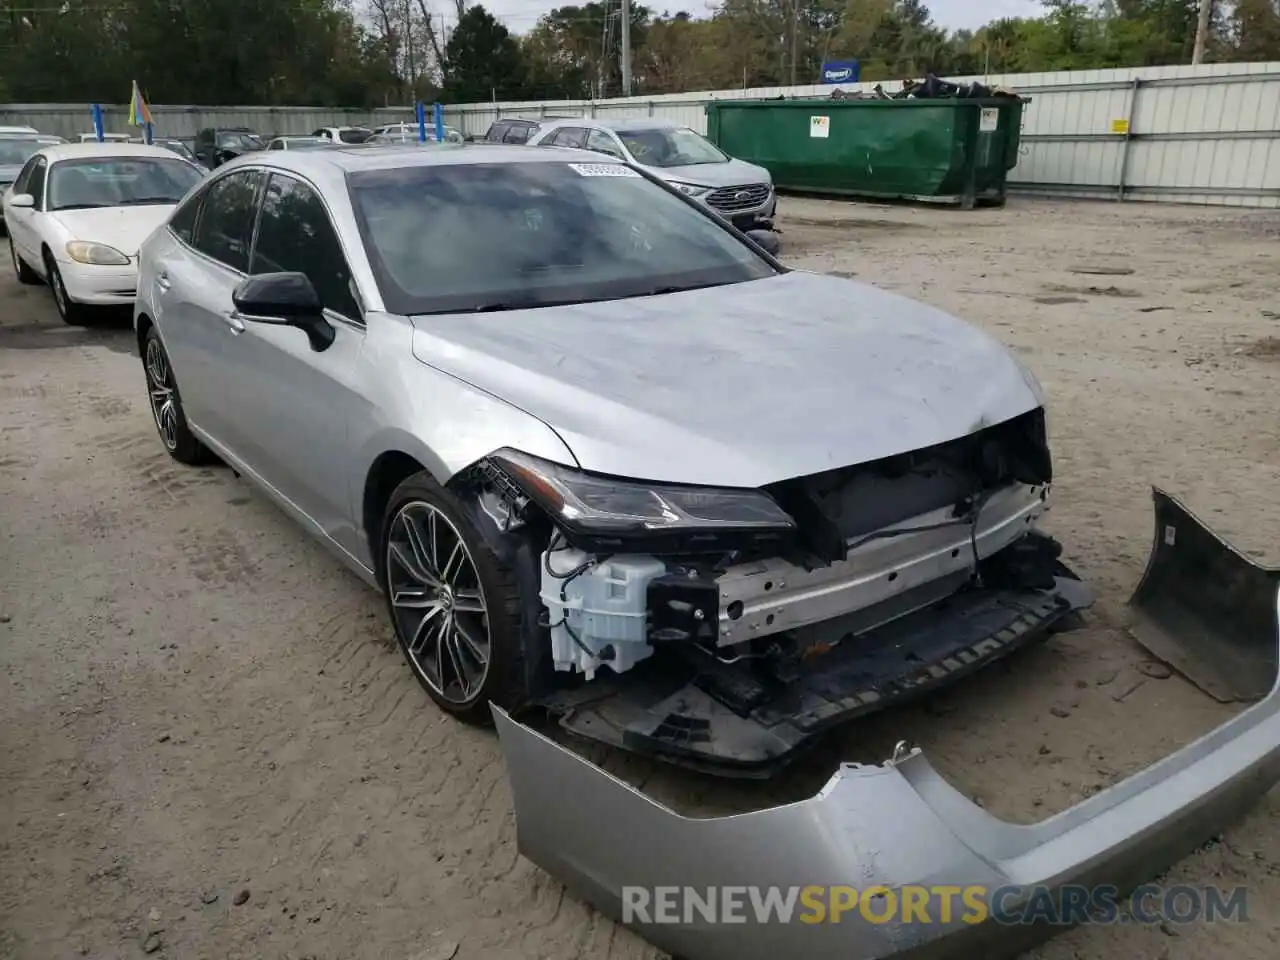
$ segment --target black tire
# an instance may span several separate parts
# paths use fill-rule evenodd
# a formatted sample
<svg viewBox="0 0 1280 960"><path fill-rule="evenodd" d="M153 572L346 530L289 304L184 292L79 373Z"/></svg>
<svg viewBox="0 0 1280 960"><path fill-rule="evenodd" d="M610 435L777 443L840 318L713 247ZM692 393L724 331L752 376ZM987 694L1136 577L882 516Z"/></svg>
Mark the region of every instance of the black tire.
<svg viewBox="0 0 1280 960"><path fill-rule="evenodd" d="M194 466L210 463L214 458L211 452L189 429L181 404L180 396L171 364L154 325L148 329L144 338L141 356L148 393L148 403L162 443L171 457L181 463ZM169 391L163 398L160 391ZM166 401L173 405L166 410Z"/></svg>
<svg viewBox="0 0 1280 960"><path fill-rule="evenodd" d="M15 246L10 236L9 244L11 259L18 282L25 285L36 285L42 282L38 274L24 261L17 255Z"/></svg>
<svg viewBox="0 0 1280 960"><path fill-rule="evenodd" d="M428 472L422 471L405 479L393 492L384 513L378 539L378 577L386 599L389 618L402 651L416 678L439 707L459 720L477 726L492 725L491 702L510 712L519 708L527 698L521 641L519 592L512 571L490 550L455 496L435 482ZM441 541L448 550L455 535L467 551L460 564L469 559L478 584L478 599L460 569L456 595L483 608L483 620L473 611L464 610L461 599L448 602L446 623L424 635L418 627L424 648L416 655L411 648L414 611L397 607L394 598L413 591L397 589L408 575L400 559L408 547L405 522L431 512L447 521L451 531L441 530ZM421 660L433 643L438 655L441 648L438 633L448 635L449 625L464 621L468 624L461 632L474 636L474 625L481 622L487 631L487 662L482 676L469 691L464 681L444 682L445 670L438 669L434 678ZM456 640L452 643L460 657L476 646ZM450 672L460 677L455 658ZM456 686L458 696L447 694ZM470 666L477 662L473 656L468 658Z"/></svg>
<svg viewBox="0 0 1280 960"><path fill-rule="evenodd" d="M90 308L71 300L67 291L56 262L52 256L46 253L45 262L49 286L54 297L55 305L62 320L69 325L86 325L90 318Z"/></svg>

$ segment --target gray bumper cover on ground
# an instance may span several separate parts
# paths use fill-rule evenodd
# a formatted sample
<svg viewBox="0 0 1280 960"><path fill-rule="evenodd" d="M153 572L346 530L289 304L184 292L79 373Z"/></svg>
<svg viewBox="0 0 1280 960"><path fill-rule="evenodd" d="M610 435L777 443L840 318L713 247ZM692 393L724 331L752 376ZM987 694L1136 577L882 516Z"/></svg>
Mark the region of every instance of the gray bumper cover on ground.
<svg viewBox="0 0 1280 960"><path fill-rule="evenodd" d="M1265 699L1185 748L1071 809L1031 826L1005 823L980 808L945 781L919 751L880 767L843 765L816 796L798 803L724 818L690 819L679 815L494 708L513 792L520 852L607 914L621 920L623 886L680 888L845 886L901 888L908 885L1044 888L1106 884L1125 890L1147 880L1231 823L1280 780L1280 684L1273 679L1280 634L1280 574L1254 564L1218 539L1180 504L1156 491L1157 536L1143 584L1156 577L1191 597L1202 579L1253 601L1233 608L1253 611L1253 624L1235 622L1228 639L1245 627L1268 631L1259 668L1273 671ZM773 960L779 956L823 960L862 960L885 957L956 958L1013 956L1059 928L1017 923L963 923L958 909L949 925L934 913L931 923L868 923L854 911L835 924L757 923L748 907L745 923L634 924L651 943L687 960ZM1172 619L1162 625L1175 637L1183 626ZM1161 612L1143 610L1148 628Z"/></svg>

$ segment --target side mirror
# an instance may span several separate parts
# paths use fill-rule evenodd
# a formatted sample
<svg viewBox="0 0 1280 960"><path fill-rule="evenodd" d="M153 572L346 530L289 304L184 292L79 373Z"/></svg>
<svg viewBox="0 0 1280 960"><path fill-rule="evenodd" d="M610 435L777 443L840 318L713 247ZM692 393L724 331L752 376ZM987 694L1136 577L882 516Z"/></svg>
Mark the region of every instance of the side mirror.
<svg viewBox="0 0 1280 960"><path fill-rule="evenodd" d="M292 326L306 333L313 350L320 352L332 345L336 336L333 326L324 318L321 300L309 278L301 272L279 272L251 276L242 281L232 293L232 300L236 309L246 320Z"/></svg>
<svg viewBox="0 0 1280 960"><path fill-rule="evenodd" d="M777 235L774 231L762 229L753 229L745 232L745 235L772 256L776 256L780 249L780 242Z"/></svg>
<svg viewBox="0 0 1280 960"><path fill-rule="evenodd" d="M15 208L26 208L30 209L35 207L35 198L28 193L14 194L8 201L8 206Z"/></svg>

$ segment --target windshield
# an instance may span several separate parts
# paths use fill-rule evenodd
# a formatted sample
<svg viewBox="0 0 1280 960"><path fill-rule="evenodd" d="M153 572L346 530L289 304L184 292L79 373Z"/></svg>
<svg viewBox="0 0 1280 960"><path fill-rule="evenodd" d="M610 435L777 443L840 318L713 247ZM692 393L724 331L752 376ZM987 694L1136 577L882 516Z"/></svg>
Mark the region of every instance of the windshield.
<svg viewBox="0 0 1280 960"><path fill-rule="evenodd" d="M729 157L702 136L687 128L667 128L663 129L616 131L619 137L637 163L655 167L670 167L728 162Z"/></svg>
<svg viewBox="0 0 1280 960"><path fill-rule="evenodd" d="M348 128L338 130L339 139L344 143L357 144L365 142L371 135L371 131L363 129Z"/></svg>
<svg viewBox="0 0 1280 960"><path fill-rule="evenodd" d="M43 147L51 145L54 141L31 138L13 138L5 137L0 139L0 166L22 166L32 155Z"/></svg>
<svg viewBox="0 0 1280 960"><path fill-rule="evenodd" d="M682 200L622 163L551 161L502 164L445 164L349 174L348 181L362 236L388 309L403 315L513 309L640 296L760 279L774 274L776 269L711 215Z"/></svg>
<svg viewBox="0 0 1280 960"><path fill-rule="evenodd" d="M228 133L219 133L217 140L217 146L222 149L241 150L251 150L262 149L263 145L262 141L253 134L244 132Z"/></svg>
<svg viewBox="0 0 1280 960"><path fill-rule="evenodd" d="M91 208L154 204L176 204L190 188L203 180L202 172L191 163L178 159L109 157L59 161L51 166L47 186L48 209L52 211Z"/></svg>

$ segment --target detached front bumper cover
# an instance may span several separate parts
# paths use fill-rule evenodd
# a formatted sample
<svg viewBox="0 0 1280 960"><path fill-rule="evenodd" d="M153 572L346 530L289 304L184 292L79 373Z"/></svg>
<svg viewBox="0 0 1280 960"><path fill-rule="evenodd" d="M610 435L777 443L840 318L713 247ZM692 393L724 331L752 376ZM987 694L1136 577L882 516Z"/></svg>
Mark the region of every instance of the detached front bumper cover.
<svg viewBox="0 0 1280 960"><path fill-rule="evenodd" d="M1003 822L978 807L945 781L918 750L878 767L845 764L815 797L793 804L725 818L692 819L681 816L493 708L513 790L520 852L605 913L625 923L623 887L684 889L846 887L898 890L911 886L1062 891L1063 887L1109 885L1126 891L1150 878L1236 820L1280 779L1280 685L1275 678L1280 632L1280 571L1261 568L1217 538L1180 504L1156 490L1157 534L1150 561L1134 599L1147 629L1165 628L1175 640L1188 629L1182 620L1163 618L1161 605L1143 606L1156 579L1191 604L1202 581L1228 587L1254 622L1219 623L1221 636L1236 641L1249 626L1266 631L1269 641L1257 665L1271 671L1270 694L1226 724L1134 776L1045 821L1027 826ZM685 960L932 958L1011 957L1062 928L1035 923L966 922L958 908L947 923L933 910L928 922L903 923L901 911L880 923L867 922L855 909L837 923L759 922L750 905L732 922L708 923L696 910L686 923L629 923L652 943ZM1201 610L1233 615L1209 599ZM1202 643L1206 619L1196 620L1197 642ZM1257 623L1258 610L1267 610L1266 623Z"/></svg>

